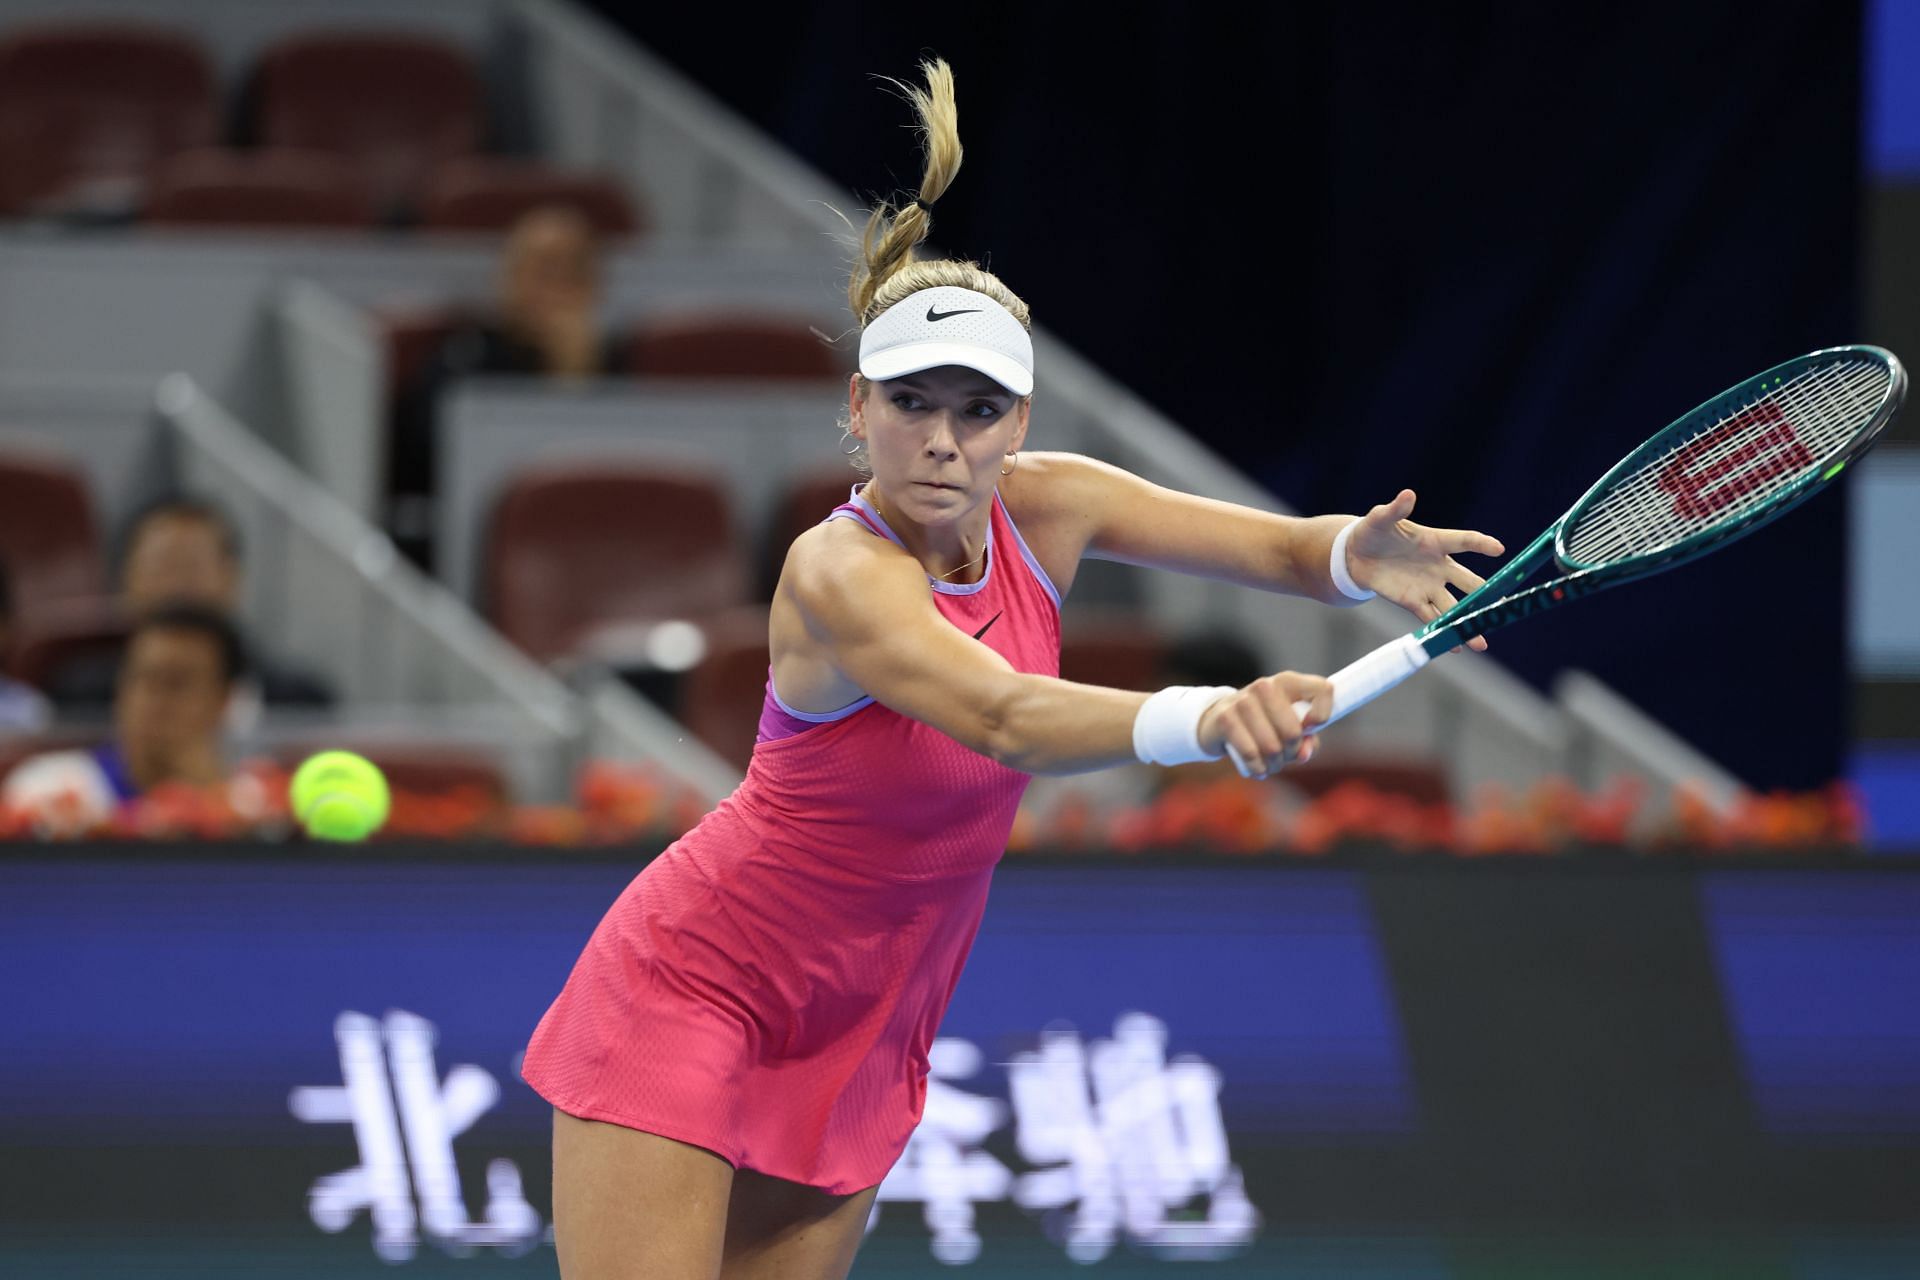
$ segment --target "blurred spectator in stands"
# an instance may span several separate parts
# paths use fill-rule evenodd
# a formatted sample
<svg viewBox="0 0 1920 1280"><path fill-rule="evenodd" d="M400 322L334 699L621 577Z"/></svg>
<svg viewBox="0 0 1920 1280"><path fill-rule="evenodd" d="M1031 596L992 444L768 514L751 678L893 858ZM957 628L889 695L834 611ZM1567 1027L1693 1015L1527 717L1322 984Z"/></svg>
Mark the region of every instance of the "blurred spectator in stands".
<svg viewBox="0 0 1920 1280"><path fill-rule="evenodd" d="M244 672L243 650L237 630L223 610L198 603L172 602L147 611L133 627L113 701L113 738L95 748L51 752L28 758L10 772L0 790L0 807L58 816L59 826L82 831L107 821L122 804L167 782L196 787L217 787L228 779L221 738L230 697Z"/></svg>
<svg viewBox="0 0 1920 1280"><path fill-rule="evenodd" d="M499 271L497 299L490 310L462 316L399 395L390 442L388 483L392 499L388 526L396 541L413 557L427 563L433 521L434 421L438 399L447 386L462 377L481 374L525 375L568 381L625 371L624 346L600 324L601 255L593 225L580 212L565 206L542 206L523 215L507 234Z"/></svg>
<svg viewBox="0 0 1920 1280"><path fill-rule="evenodd" d="M0 670L0 733L38 730L45 726L51 715L51 708L46 698L36 689L10 677ZM12 606L11 586L4 561L0 563L0 666L7 659L11 640Z"/></svg>
<svg viewBox="0 0 1920 1280"><path fill-rule="evenodd" d="M177 496L161 499L143 510L129 527L120 564L120 602L127 618L136 622L168 604L183 602L199 604L232 619L237 614L243 578L242 549L237 529L215 504L198 498ZM322 708L333 704L333 693L319 677L251 654L249 672L234 692L232 728L247 729L258 719L262 706ZM65 663L48 681L48 692L62 709L80 710L105 708L114 698L118 658L96 655Z"/></svg>

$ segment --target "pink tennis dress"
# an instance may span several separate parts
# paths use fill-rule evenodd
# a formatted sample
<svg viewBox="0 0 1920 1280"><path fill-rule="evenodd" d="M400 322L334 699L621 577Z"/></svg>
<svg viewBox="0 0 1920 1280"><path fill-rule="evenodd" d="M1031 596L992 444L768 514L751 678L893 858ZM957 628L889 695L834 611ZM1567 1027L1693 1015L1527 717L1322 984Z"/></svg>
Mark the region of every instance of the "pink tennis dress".
<svg viewBox="0 0 1920 1280"><path fill-rule="evenodd" d="M966 961L1027 777L867 698L827 715L796 712L781 703L770 679L755 750L743 785L632 880L601 921L528 1045L521 1073L535 1090L562 1111L697 1144L740 1166L844 1195L879 1183L896 1160L923 1112L929 1048ZM1058 674L1060 598L995 495L982 578L974 584L928 583L940 613L1027 673ZM899 539L858 492L827 519L855 519L876 536Z"/></svg>

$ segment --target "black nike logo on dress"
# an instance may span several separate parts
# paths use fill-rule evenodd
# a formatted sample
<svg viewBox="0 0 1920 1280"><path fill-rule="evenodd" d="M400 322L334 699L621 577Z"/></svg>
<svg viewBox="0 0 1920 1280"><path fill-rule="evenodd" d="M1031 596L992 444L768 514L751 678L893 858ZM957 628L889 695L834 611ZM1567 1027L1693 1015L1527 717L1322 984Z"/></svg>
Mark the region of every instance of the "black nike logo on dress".
<svg viewBox="0 0 1920 1280"><path fill-rule="evenodd" d="M956 315L977 313L982 309L959 309L942 312L935 310L931 304L925 318L930 322L937 322Z"/></svg>
<svg viewBox="0 0 1920 1280"><path fill-rule="evenodd" d="M977 640L981 639L989 628L995 623L1002 614L1003 611L995 613L996 614L974 634L973 638Z"/></svg>

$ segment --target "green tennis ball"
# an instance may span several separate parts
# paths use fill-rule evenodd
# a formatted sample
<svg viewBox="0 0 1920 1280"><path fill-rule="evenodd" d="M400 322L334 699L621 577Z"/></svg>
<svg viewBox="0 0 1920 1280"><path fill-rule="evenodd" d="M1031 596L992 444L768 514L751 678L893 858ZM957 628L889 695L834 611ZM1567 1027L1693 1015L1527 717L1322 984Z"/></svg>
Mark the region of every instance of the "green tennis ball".
<svg viewBox="0 0 1920 1280"><path fill-rule="evenodd" d="M363 840L381 827L389 814L390 796L387 781L376 765L358 754L336 750L317 753L302 763L291 780L289 796L292 813L309 835L319 839L347 842Z"/></svg>

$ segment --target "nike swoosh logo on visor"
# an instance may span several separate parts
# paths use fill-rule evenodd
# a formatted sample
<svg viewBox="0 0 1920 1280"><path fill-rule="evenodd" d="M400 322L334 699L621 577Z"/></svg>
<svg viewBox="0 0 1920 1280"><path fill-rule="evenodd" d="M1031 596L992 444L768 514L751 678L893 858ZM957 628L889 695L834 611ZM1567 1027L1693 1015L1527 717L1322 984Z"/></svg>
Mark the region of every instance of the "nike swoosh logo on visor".
<svg viewBox="0 0 1920 1280"><path fill-rule="evenodd" d="M936 311L931 304L925 318L930 322L937 322L956 315L977 313L982 309L959 309L942 312Z"/></svg>
<svg viewBox="0 0 1920 1280"><path fill-rule="evenodd" d="M995 613L996 614L974 634L973 638L977 640L981 639L987 631L998 619L1002 615L1003 611Z"/></svg>

